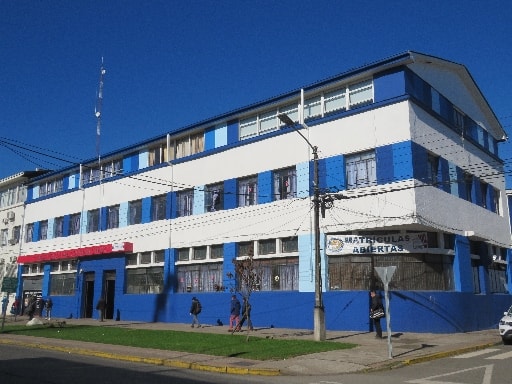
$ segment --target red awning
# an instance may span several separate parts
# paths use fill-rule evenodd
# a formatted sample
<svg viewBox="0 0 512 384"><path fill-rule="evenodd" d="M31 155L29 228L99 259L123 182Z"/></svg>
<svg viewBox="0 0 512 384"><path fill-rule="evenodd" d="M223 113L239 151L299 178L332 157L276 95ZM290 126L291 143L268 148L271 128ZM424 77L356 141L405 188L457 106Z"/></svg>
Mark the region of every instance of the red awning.
<svg viewBox="0 0 512 384"><path fill-rule="evenodd" d="M28 255L20 255L17 260L18 264L36 263L66 259L71 259L82 258L101 255L115 253L133 252L133 243L127 242L120 242L122 243L105 244L78 248L74 249L62 250L44 253Z"/></svg>

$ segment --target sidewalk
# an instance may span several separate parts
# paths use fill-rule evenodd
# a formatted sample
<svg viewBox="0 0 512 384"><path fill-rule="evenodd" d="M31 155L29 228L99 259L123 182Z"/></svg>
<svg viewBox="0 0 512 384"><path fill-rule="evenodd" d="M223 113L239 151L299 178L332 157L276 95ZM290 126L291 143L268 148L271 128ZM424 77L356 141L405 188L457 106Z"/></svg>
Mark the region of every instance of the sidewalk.
<svg viewBox="0 0 512 384"><path fill-rule="evenodd" d="M231 357L220 357L154 349L128 347L86 342L71 341L4 334L0 334L0 344L19 345L93 356L191 369L234 374L271 375L325 375L393 368L480 349L501 343L498 330L492 329L477 332L446 334L393 332L390 344L387 337L381 340L375 338L373 333L363 332L327 331L326 341L353 343L359 345L352 349L318 353L277 361L260 361ZM73 324L181 331L188 332L205 332L226 333L227 327L223 326L206 325L201 328L191 328L189 324L149 323L122 321L108 321L103 323L90 319L69 319L64 321L68 324ZM274 328L256 328L252 336L268 338L285 338L313 340L313 332L309 330ZM21 323L27 321L24 316L17 320ZM391 359L389 345L391 349Z"/></svg>

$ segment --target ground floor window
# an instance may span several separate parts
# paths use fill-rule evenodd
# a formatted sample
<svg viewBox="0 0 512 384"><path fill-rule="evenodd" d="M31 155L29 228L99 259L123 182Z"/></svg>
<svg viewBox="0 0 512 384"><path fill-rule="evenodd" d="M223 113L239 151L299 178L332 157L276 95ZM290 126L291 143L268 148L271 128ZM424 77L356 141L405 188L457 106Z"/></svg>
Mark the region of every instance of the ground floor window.
<svg viewBox="0 0 512 384"><path fill-rule="evenodd" d="M222 263L203 263L199 264L177 265L178 287L178 292L212 292L219 291L222 285L222 272L223 270Z"/></svg>
<svg viewBox="0 0 512 384"><path fill-rule="evenodd" d="M504 264L492 263L488 268L490 291L492 293L507 293L508 291L507 286L506 265Z"/></svg>
<svg viewBox="0 0 512 384"><path fill-rule="evenodd" d="M65 273L61 274L50 274L50 295L53 296L68 295L66 296L75 295L76 277L76 273Z"/></svg>
<svg viewBox="0 0 512 384"><path fill-rule="evenodd" d="M473 291L476 295L481 293L480 283L480 279L479 270L481 266L481 263L479 259L472 259L471 261L472 271Z"/></svg>
<svg viewBox="0 0 512 384"><path fill-rule="evenodd" d="M154 294L163 292L164 282L164 267L149 267L147 268L132 268L126 270L126 294Z"/></svg>
<svg viewBox="0 0 512 384"><path fill-rule="evenodd" d="M453 268L453 257L446 255L420 254L403 254L401 255L356 255L329 257L328 268L329 289L334 290L369 290L373 285L378 289L383 289L382 283L374 271L374 267L381 267L396 266L397 268L388 288L398 290L426 290L449 291L454 290Z"/></svg>
<svg viewBox="0 0 512 384"><path fill-rule="evenodd" d="M299 263L297 257L291 257L289 258L279 258L255 261L256 268L260 269L261 273L261 281L258 288L262 291L290 291L299 289Z"/></svg>

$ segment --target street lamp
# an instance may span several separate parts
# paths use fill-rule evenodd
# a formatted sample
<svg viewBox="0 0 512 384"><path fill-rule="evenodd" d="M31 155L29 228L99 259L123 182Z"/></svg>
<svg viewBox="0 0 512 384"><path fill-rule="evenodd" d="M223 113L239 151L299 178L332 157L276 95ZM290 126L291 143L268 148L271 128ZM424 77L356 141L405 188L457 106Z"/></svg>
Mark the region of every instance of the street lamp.
<svg viewBox="0 0 512 384"><path fill-rule="evenodd" d="M314 337L315 341L323 341L326 339L325 318L325 311L323 303L322 294L321 264L320 247L320 229L319 225L320 207L319 182L318 165L318 159L317 146L313 146L299 130L295 130L306 142L312 150L314 173L313 175L314 193L313 201L314 205L314 238L315 256L314 260L315 286L314 326ZM278 115L278 117L285 126L294 127L295 123L288 115L283 113ZM310 128L304 123L300 123L301 126L305 128Z"/></svg>

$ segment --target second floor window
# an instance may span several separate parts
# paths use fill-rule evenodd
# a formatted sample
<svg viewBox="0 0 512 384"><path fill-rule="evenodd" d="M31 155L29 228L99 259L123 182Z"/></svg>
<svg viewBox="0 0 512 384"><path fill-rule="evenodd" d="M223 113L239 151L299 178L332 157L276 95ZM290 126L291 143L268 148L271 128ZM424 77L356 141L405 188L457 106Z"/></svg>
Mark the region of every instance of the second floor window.
<svg viewBox="0 0 512 384"><path fill-rule="evenodd" d="M25 242L28 243L32 242L33 240L34 228L34 224L32 223L25 225Z"/></svg>
<svg viewBox="0 0 512 384"><path fill-rule="evenodd" d="M223 209L223 184L219 183L214 185L206 186L205 193L205 211L211 212L221 210Z"/></svg>
<svg viewBox="0 0 512 384"><path fill-rule="evenodd" d="M128 205L128 225L140 224L142 220L142 201L140 200L136 200L134 201L130 201Z"/></svg>
<svg viewBox="0 0 512 384"><path fill-rule="evenodd" d="M257 204L257 177L253 176L248 178L240 179L238 183L238 198L239 202L238 206L240 207L253 205Z"/></svg>
<svg viewBox="0 0 512 384"><path fill-rule="evenodd" d="M77 214L73 214L70 216L69 227L69 235L75 235L80 233L80 228L81 214L79 213L75 213Z"/></svg>
<svg viewBox="0 0 512 384"><path fill-rule="evenodd" d="M346 175L347 189L351 189L370 186L376 184L376 164L375 151L369 151L367 152L350 155L346 157Z"/></svg>
<svg viewBox="0 0 512 384"><path fill-rule="evenodd" d="M467 173L465 173L464 176L464 181L466 196L466 200L470 202L473 202L473 177L471 174Z"/></svg>
<svg viewBox="0 0 512 384"><path fill-rule="evenodd" d="M88 214L87 219L88 217L87 226L87 231L88 233L95 232L99 230L99 209L95 209L95 210L88 211Z"/></svg>
<svg viewBox="0 0 512 384"><path fill-rule="evenodd" d="M275 200L281 200L288 199L296 197L296 188L297 184L296 179L296 172L295 168L286 168L288 169L279 170L274 172L274 192Z"/></svg>
<svg viewBox="0 0 512 384"><path fill-rule="evenodd" d="M177 215L180 217L184 216L188 216L192 215L193 211L193 201L194 191L192 190L184 190L186 191L181 191L177 193L177 197L178 209Z"/></svg>
<svg viewBox="0 0 512 384"><path fill-rule="evenodd" d="M439 158L439 157L432 154L428 154L427 159L427 178L426 182L432 185L433 186L437 186L438 184Z"/></svg>
<svg viewBox="0 0 512 384"><path fill-rule="evenodd" d="M44 240L47 239L48 225L48 221L44 220L46 221L41 221L40 224L39 238L40 240Z"/></svg>
<svg viewBox="0 0 512 384"><path fill-rule="evenodd" d="M118 228L119 226L119 205L114 205L116 206L111 206L107 208L107 229L111 229Z"/></svg>
<svg viewBox="0 0 512 384"><path fill-rule="evenodd" d="M7 245L8 235L8 230L6 229L2 229L0 233L0 244L1 246L5 246Z"/></svg>
<svg viewBox="0 0 512 384"><path fill-rule="evenodd" d="M166 195L160 195L158 196L153 196L152 198L151 205L151 209L152 221L163 220L166 218Z"/></svg>
<svg viewBox="0 0 512 384"><path fill-rule="evenodd" d="M19 243L20 239L21 227L19 226L15 226L13 229L12 237L13 241L15 244Z"/></svg>
<svg viewBox="0 0 512 384"><path fill-rule="evenodd" d="M63 217L56 217L54 223L54 237L62 237L63 235Z"/></svg>

